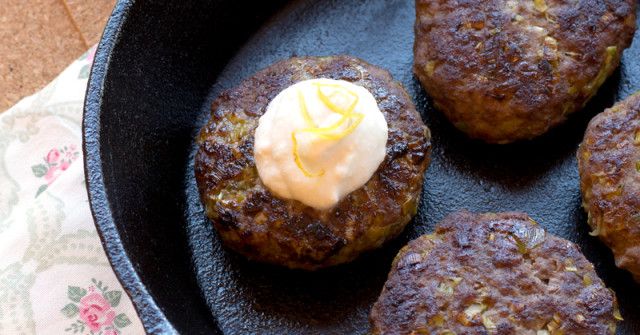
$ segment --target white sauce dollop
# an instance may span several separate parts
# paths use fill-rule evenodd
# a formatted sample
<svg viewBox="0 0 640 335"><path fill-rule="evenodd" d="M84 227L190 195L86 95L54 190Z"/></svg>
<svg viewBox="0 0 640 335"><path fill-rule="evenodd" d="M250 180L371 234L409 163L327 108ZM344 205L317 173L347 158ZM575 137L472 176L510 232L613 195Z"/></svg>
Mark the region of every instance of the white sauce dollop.
<svg viewBox="0 0 640 335"><path fill-rule="evenodd" d="M304 204L317 209L329 209L347 195L361 187L371 178L385 157L388 134L387 123L372 94L365 88L342 80L312 79L296 83L280 92L269 104L255 132L254 155L257 168L261 180L270 191L281 198L298 200Z"/></svg>

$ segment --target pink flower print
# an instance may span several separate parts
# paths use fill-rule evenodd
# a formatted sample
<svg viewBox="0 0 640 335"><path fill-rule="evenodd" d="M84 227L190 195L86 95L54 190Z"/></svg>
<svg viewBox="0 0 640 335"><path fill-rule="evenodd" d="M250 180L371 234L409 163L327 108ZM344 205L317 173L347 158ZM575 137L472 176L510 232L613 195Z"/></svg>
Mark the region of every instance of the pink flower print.
<svg viewBox="0 0 640 335"><path fill-rule="evenodd" d="M116 317L116 313L112 310L108 301L100 293L94 292L85 296L80 300L79 313L80 318L89 328L93 332L99 331L102 327L111 325Z"/></svg>
<svg viewBox="0 0 640 335"><path fill-rule="evenodd" d="M120 335L122 329L128 326L132 323L125 313L121 313L117 314L117 308L123 295L121 291L117 290L109 290L109 287L101 281L91 278L93 284L85 288L77 286L68 286L67 295L70 301L59 311L66 317L74 320L64 331L71 334L83 335Z"/></svg>
<svg viewBox="0 0 640 335"><path fill-rule="evenodd" d="M64 170L60 170L57 166L50 166L45 175L44 176L46 183L50 185L61 173Z"/></svg>
<svg viewBox="0 0 640 335"><path fill-rule="evenodd" d="M58 161L60 157L60 151L59 153L58 149L55 148L50 150L45 159L48 164L54 164Z"/></svg>
<svg viewBox="0 0 640 335"><path fill-rule="evenodd" d="M80 152L75 144L69 144L71 145L50 149L43 159L45 162L31 166L34 177L40 178L44 178L46 183L39 187L36 193L36 197L47 189L50 184L63 172L66 171L75 160L80 157Z"/></svg>
<svg viewBox="0 0 640 335"><path fill-rule="evenodd" d="M72 163L68 160L64 160L59 164L61 165L59 167L61 171L66 171L71 164Z"/></svg>

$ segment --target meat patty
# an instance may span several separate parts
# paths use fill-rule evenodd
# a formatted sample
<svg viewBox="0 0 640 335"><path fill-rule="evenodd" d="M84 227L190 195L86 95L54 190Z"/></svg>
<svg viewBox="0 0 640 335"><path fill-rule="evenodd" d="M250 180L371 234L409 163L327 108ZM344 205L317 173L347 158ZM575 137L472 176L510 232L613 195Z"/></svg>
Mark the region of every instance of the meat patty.
<svg viewBox="0 0 640 335"><path fill-rule="evenodd" d="M313 270L351 261L364 251L376 248L400 233L416 212L424 174L428 164L431 146L429 130L422 121L406 91L388 72L358 59L347 56L327 57L299 57L279 62L259 72L236 87L225 92L213 103L210 121L200 132L197 141L199 147L195 161L195 173L202 201L222 240L230 248L253 260L283 265L292 268ZM294 83L312 78L326 78L347 81L364 87L372 93L388 124L388 138L385 159L368 182L359 189L351 193L330 210L317 210L294 200L281 199L272 194L259 179L253 156L254 132L269 103L278 93Z"/></svg>
<svg viewBox="0 0 640 335"><path fill-rule="evenodd" d="M640 283L640 94L635 94L593 118L588 127L583 141L578 151L578 161L584 207L588 214L588 221L593 230L592 235L596 235L612 249L617 266L631 272L636 280Z"/></svg>
<svg viewBox="0 0 640 335"><path fill-rule="evenodd" d="M614 293L607 289L594 270L593 266L573 243L549 234L524 213L475 214L467 212L458 212L447 217L437 226L434 234L423 236L411 242L400 251L395 259L383 290L371 313L372 334L454 334L545 335L568 334L576 335L615 334L616 319L620 319Z"/></svg>
<svg viewBox="0 0 640 335"><path fill-rule="evenodd" d="M630 45L635 29L635 0L484 0L468 1L446 0L416 0L415 42L414 47L415 58L414 71L436 105L456 127L471 137L494 143L506 143L539 136L565 120L568 115L582 108L619 64L623 50Z"/></svg>

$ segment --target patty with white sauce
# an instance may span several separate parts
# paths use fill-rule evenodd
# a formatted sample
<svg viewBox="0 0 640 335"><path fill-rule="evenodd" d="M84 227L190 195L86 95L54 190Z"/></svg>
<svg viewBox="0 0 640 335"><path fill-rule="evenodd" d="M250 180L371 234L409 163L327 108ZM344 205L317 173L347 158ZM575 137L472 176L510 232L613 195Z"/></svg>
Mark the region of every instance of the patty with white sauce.
<svg viewBox="0 0 640 335"><path fill-rule="evenodd" d="M221 94L213 103L209 122L202 129L197 139L199 148L195 160L195 174L203 204L219 235L226 246L252 260L281 265L291 268L314 270L351 261L363 252L377 248L400 233L415 214L431 149L430 134L406 91L387 71L350 56L332 56L328 57L297 57L279 62L257 73L237 86ZM319 209L308 206L299 201L278 197L265 186L258 173L254 155L254 133L269 104L280 92L297 83L314 78L323 78L346 81L365 88L372 94L388 125L388 136L384 158L375 172L363 186L347 195L331 208Z"/></svg>

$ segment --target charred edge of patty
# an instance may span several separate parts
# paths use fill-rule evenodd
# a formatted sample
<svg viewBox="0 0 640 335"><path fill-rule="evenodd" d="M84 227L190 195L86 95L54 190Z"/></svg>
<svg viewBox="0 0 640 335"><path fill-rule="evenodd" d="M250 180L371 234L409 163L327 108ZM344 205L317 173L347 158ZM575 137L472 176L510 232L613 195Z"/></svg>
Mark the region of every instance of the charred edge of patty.
<svg viewBox="0 0 640 335"><path fill-rule="evenodd" d="M592 229L591 235L597 236L612 249L617 266L631 272L636 281L640 281L640 234L638 230L640 226L640 213L638 209L640 202L640 189L637 185L640 181L640 94L636 93L623 101L593 118L586 130L584 139L580 146L577 154L583 200L583 206L588 214L588 222Z"/></svg>

